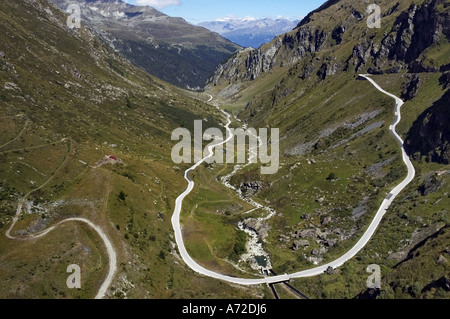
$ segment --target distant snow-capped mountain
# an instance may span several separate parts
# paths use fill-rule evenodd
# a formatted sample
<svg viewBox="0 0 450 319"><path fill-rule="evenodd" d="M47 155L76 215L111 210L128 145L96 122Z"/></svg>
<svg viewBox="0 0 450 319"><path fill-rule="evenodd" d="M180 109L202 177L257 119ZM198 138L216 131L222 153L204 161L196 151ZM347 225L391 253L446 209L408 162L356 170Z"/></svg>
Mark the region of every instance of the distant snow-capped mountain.
<svg viewBox="0 0 450 319"><path fill-rule="evenodd" d="M283 18L277 19L263 18L265 19L245 18L226 18L213 21L197 24L211 31L216 32L235 43L245 47L252 47L256 48L263 44L271 41L276 36L287 32L296 27L299 21L293 21Z"/></svg>

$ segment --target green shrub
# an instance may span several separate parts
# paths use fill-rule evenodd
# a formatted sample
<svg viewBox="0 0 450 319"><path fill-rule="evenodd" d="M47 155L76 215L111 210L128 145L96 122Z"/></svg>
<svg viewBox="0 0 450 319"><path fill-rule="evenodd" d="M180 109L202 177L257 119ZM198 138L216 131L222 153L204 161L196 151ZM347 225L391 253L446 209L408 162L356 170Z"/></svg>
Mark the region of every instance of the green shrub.
<svg viewBox="0 0 450 319"><path fill-rule="evenodd" d="M118 197L119 200L123 202L125 202L127 197L128 197L128 195L122 191L120 191L120 192L117 197Z"/></svg>
<svg viewBox="0 0 450 319"><path fill-rule="evenodd" d="M161 250L158 255L158 256L161 260L165 260L166 255L165 254L162 250Z"/></svg>
<svg viewBox="0 0 450 319"><path fill-rule="evenodd" d="M337 180L338 178L336 174L335 173L331 173L327 178L327 180L332 181Z"/></svg>

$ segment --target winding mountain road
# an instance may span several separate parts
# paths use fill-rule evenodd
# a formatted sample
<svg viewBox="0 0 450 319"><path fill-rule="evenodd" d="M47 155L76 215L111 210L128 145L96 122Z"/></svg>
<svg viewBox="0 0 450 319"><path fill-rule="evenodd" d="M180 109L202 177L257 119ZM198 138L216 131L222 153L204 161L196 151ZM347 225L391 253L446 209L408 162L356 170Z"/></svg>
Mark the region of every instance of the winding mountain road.
<svg viewBox="0 0 450 319"><path fill-rule="evenodd" d="M89 220L84 218L69 218L59 222L53 226L37 234L33 234L26 238L19 238L11 236L10 233L12 227L7 231L6 235L9 239L22 240L26 240L37 239L43 237L55 229L62 224L70 222L81 222L86 224L94 230L95 230L100 237L103 241L105 245L107 252L109 260L108 274L98 291L94 299L101 299L105 296L107 291L111 284L115 274L117 267L117 255L115 250L112 244L102 229ZM16 221L16 218L12 225L13 227ZM21 204L20 207L21 210Z"/></svg>
<svg viewBox="0 0 450 319"><path fill-rule="evenodd" d="M31 240L43 237L55 229L62 224L69 222L81 222L86 224L91 228L96 231L102 240L106 248L109 260L108 273L97 293L94 299L101 299L105 297L107 291L111 284L117 269L117 253L112 243L101 227L98 226L89 220L84 218L71 218L65 219L46 229L38 233L30 235L26 237L17 237L10 234L12 230L19 219L22 212L22 208L25 203L27 198L34 192L41 189L48 184L67 162L69 156L67 156L63 163L59 166L51 177L44 183L37 188L29 192L21 199L19 201L15 216L14 216L11 224L5 234L8 239L15 240ZM64 139L59 142L65 142L68 139Z"/></svg>
<svg viewBox="0 0 450 319"><path fill-rule="evenodd" d="M367 80L379 91L391 97L396 100L395 113L395 122L390 127L391 132L401 146L403 156L403 160L408 169L407 177L389 193L382 203L379 209L367 230L354 247L345 254L336 260L327 264L311 269L289 274L253 279L240 278L223 275L207 269L200 265L189 255L184 244L180 219L181 212L183 201L191 192L194 188L195 184L189 177L189 173L194 170L205 161L213 156L213 150L216 146L223 145L233 138L229 127L231 123L231 115L222 110L227 117L228 122L225 127L230 134L227 140L208 147L209 155L189 169L185 173L185 178L189 184L186 191L177 198L172 220L172 224L174 229L176 242L183 260L193 271L206 276L232 283L243 285L250 285L267 284L281 282L296 278L313 277L324 273L329 267L338 268L351 259L366 246L375 233L381 221L388 209L395 199L415 177L415 170L404 147L404 142L396 131L396 126L401 122L401 108L404 103L401 99L383 89L373 80L367 75L359 75L363 78ZM209 103L213 97L210 95Z"/></svg>

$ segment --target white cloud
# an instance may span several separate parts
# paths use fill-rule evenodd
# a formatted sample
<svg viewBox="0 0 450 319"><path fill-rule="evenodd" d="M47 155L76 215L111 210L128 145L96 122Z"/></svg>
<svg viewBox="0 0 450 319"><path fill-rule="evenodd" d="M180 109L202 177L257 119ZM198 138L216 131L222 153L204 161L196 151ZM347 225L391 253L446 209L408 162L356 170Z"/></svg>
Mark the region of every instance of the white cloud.
<svg viewBox="0 0 450 319"><path fill-rule="evenodd" d="M180 5L180 0L136 0L136 5L147 5L160 9L169 6L176 5Z"/></svg>

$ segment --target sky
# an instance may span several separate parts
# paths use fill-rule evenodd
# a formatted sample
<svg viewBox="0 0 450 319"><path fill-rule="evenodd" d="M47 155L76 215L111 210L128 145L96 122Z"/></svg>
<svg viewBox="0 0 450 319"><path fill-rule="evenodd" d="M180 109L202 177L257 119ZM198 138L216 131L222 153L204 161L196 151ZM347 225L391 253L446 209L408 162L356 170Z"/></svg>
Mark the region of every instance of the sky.
<svg viewBox="0 0 450 319"><path fill-rule="evenodd" d="M237 18L278 18L282 17L292 20L299 20L318 7L326 1L324 0L123 0L127 3L139 5L149 5L157 9L170 16L177 17L181 17L194 24L207 21L214 21L218 19L230 17Z"/></svg>

